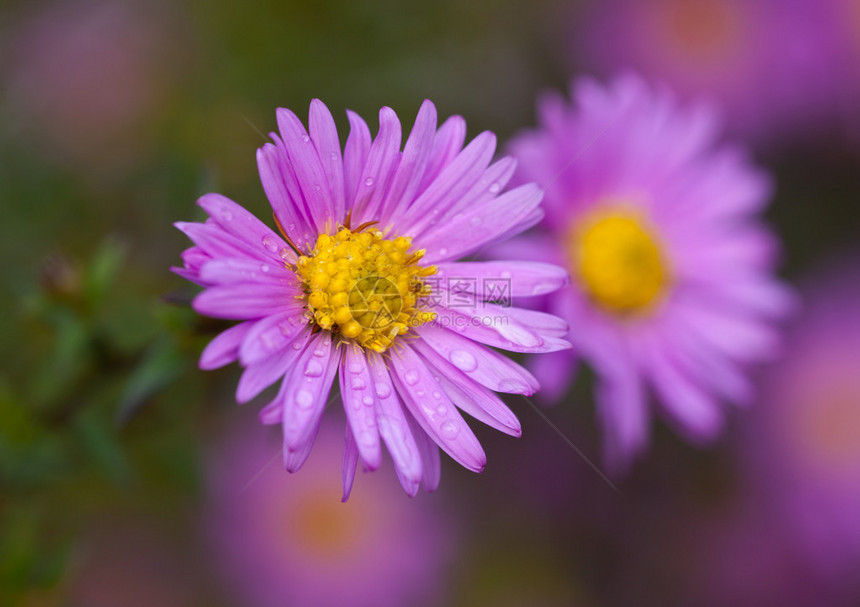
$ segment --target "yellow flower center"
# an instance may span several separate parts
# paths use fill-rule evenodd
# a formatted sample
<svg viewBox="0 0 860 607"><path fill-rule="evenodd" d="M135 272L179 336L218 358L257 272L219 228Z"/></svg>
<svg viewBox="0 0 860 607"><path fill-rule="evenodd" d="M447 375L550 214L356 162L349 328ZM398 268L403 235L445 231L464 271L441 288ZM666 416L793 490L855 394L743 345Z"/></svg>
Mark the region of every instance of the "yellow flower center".
<svg viewBox="0 0 860 607"><path fill-rule="evenodd" d="M599 212L576 224L571 231L570 254L573 272L594 301L608 311L625 315L640 314L648 311L665 291L669 281L668 271L659 242L650 227L636 214L617 209Z"/></svg>
<svg viewBox="0 0 860 607"><path fill-rule="evenodd" d="M381 353L387 350L398 335L404 335L409 329L434 320L437 314L418 309L420 299L430 294L431 289L424 279L436 272L435 266L424 267L416 263L424 256L424 249L409 253L412 239L402 236L387 240L379 230L372 229L352 231L344 226L333 235L325 234L320 235L312 251L298 258L297 271L303 280L309 309L312 319L319 327L353 340L360 345Z"/></svg>

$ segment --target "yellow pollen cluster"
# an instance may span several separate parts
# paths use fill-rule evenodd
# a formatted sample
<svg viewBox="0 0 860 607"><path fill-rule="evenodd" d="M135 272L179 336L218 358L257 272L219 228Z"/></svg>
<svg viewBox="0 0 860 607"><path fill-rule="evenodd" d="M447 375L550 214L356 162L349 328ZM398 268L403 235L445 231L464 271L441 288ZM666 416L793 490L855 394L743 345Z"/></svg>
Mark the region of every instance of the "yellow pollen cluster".
<svg viewBox="0 0 860 607"><path fill-rule="evenodd" d="M437 272L435 266L424 267L417 264L424 254L423 250L408 253L412 239L405 237L384 239L382 233L375 229L354 232L344 227L332 235L324 234L320 235L311 253L298 259L297 270L304 282L309 311L315 324L380 353L387 350L397 336L405 334L408 329L434 320L437 314L417 309L419 299L430 294L430 287L423 279Z"/></svg>
<svg viewBox="0 0 860 607"><path fill-rule="evenodd" d="M573 227L570 243L570 254L574 273L595 302L602 307L614 313L629 314L646 312L666 289L669 278L667 269L659 242L643 220L630 212L616 211L596 213Z"/></svg>

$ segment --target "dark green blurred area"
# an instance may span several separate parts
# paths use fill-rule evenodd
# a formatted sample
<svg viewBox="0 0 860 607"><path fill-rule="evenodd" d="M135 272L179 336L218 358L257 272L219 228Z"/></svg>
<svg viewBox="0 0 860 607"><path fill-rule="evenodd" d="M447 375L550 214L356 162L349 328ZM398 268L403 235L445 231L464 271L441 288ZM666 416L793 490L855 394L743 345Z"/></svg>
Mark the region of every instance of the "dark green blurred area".
<svg viewBox="0 0 860 607"><path fill-rule="evenodd" d="M129 516L152 519L183 543L200 493L200 453L217 428L238 413L232 398L237 368L205 373L195 367L200 350L223 325L194 315L187 306L195 290L168 271L188 243L171 222L203 218L193 201L208 190L223 193L266 220L270 213L256 174L255 151L275 127L275 107L289 107L304 119L310 99L320 97L333 112L343 136L346 107L363 115L375 132L377 109L393 106L407 130L424 98L433 99L441 116L463 114L471 137L488 128L503 142L518 129L533 125L535 96L544 89L565 87L571 62L564 37L578 7L563 2L500 1L413 3L328 1L303 3L254 0L242 4L142 2L113 7L133 37L106 35L103 47L72 52L62 75L51 72L39 55L46 42L26 38L46 12L58 23L74 23L100 4L8 2L0 8L0 174L2 281L0 404L0 605L64 605L63 590L82 533L102 517ZM695 451L660 427L653 452L615 494L523 403L512 403L526 430L520 442L477 431L491 459L487 474L477 478L446 464L441 489L471 524L450 590L454 605L515 605L537 596L546 605L624 604L651 591L655 600L672 600L671 559L654 564L659 526L649 517L667 501L713 508L734 483L726 450ZM830 132L817 139L759 151L757 159L776 174L779 194L768 215L786 245L786 274L792 278L856 244L860 187L856 178L858 152ZM558 467L549 484L569 474L576 478L577 500L612 505L595 520L546 510L517 494L510 470L525 465ZM587 384L581 380L567 405L548 413L596 461L599 448ZM191 604L216 604L202 572L192 568L199 578ZM129 109L106 104L107 126L87 107L113 95ZM532 440L564 463L528 461ZM650 561L652 569L636 569L637 558Z"/></svg>

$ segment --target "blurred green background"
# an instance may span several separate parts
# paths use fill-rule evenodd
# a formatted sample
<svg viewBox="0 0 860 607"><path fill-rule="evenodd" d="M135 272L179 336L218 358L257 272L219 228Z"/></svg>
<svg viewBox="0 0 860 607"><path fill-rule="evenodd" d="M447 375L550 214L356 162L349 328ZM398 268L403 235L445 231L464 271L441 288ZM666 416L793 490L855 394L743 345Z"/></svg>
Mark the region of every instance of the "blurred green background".
<svg viewBox="0 0 860 607"><path fill-rule="evenodd" d="M343 136L347 128L344 109L356 110L375 129L378 107L392 106L408 129L423 99L433 99L441 115L462 114L469 125L468 139L489 128L503 141L534 122L534 98L545 89L564 89L572 76L589 71L589 59L569 50L585 3L512 0L435 3L327 0L316 2L254 0L232 3L184 2L6 2L0 6L0 247L2 262L0 333L0 605L92 605L74 597L76 571L87 570L81 547L130 527L129 550L155 551L170 573L149 581L160 593L116 599L118 605L157 604L232 605L209 581L217 575L197 556L195 522L202 495L202 452L237 419L253 419L255 403L240 411L232 399L238 368L202 373L195 364L204 344L225 325L198 317L186 305L195 291L168 270L188 243L171 222L203 219L194 202L203 192L219 191L265 219L271 215L256 174L255 151L275 127L275 107L288 107L304 118L310 100L318 96L331 108ZM442 501L459 521L458 549L441 579L448 605L604 605L671 604L688 594L692 578L683 578L687 528L678 523L679 512L716 513L737 485L732 445L744 416L736 414L718 447L704 452L685 445L658 422L653 450L614 492L525 403L513 401L525 432L519 441L476 429L490 457L486 473L478 478L445 461L440 492L419 499ZM778 193L767 215L785 244L784 274L792 280L856 246L860 185L856 177L860 148L833 123L806 136L756 147L755 159L776 174ZM548 416L595 462L599 447L587 377Z"/></svg>

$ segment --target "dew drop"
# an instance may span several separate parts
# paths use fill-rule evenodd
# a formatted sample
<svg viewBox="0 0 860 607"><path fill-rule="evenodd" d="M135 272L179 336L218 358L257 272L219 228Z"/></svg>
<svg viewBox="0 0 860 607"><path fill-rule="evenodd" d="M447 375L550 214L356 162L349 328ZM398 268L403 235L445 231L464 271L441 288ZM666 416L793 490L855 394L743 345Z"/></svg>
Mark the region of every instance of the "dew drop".
<svg viewBox="0 0 860 607"><path fill-rule="evenodd" d="M321 358L325 356L325 352L321 349L318 349L313 352L313 356L317 358Z"/></svg>
<svg viewBox="0 0 860 607"><path fill-rule="evenodd" d="M448 420L443 422L440 428L443 437L450 439L454 439L458 435L460 430L458 425L454 421Z"/></svg>
<svg viewBox="0 0 860 607"><path fill-rule="evenodd" d="M290 250L286 248L282 248L279 252L279 254L280 258L286 262L287 261L288 261L291 255L291 251Z"/></svg>
<svg viewBox="0 0 860 607"><path fill-rule="evenodd" d="M260 269L260 271L264 273L268 273L270 270L270 266L266 264L261 264Z"/></svg>
<svg viewBox="0 0 860 607"><path fill-rule="evenodd" d="M489 187L489 192L493 194L497 194L501 189L501 185L497 182L493 182Z"/></svg>
<svg viewBox="0 0 860 607"><path fill-rule="evenodd" d="M481 224L482 220L480 216L472 216L469 221L472 226L477 226Z"/></svg>
<svg viewBox="0 0 860 607"><path fill-rule="evenodd" d="M533 287L532 291L532 295L543 295L553 291L555 289L550 285L540 284Z"/></svg>
<svg viewBox="0 0 860 607"><path fill-rule="evenodd" d="M361 434L359 441L365 446L370 447L375 444L375 440L373 434L369 432L365 432Z"/></svg>
<svg viewBox="0 0 860 607"><path fill-rule="evenodd" d="M364 182L367 187L369 187L373 185L374 181L372 178L368 177Z"/></svg>
<svg viewBox="0 0 860 607"><path fill-rule="evenodd" d="M465 372L469 372L474 371L477 367L477 361L473 355L469 352L464 350L452 350L449 354L449 359L456 367Z"/></svg>
<svg viewBox="0 0 860 607"><path fill-rule="evenodd" d="M419 376L417 372L413 370L408 370L405 374L404 378L407 384L411 385L415 385L419 380Z"/></svg>
<svg viewBox="0 0 860 607"><path fill-rule="evenodd" d="M507 279L511 278L511 272L509 271L502 271L500 274L501 278Z"/></svg>
<svg viewBox="0 0 860 607"><path fill-rule="evenodd" d="M305 389L301 389L296 392L295 397L295 402L298 407L304 409L310 408L313 404L313 394L309 391Z"/></svg>
<svg viewBox="0 0 860 607"><path fill-rule="evenodd" d="M374 401L372 397L368 395L367 395L362 398L363 405L369 406L372 405Z"/></svg>
<svg viewBox="0 0 860 607"><path fill-rule="evenodd" d="M365 367L361 363L355 362L351 362L348 366L349 371L354 374L358 374L362 372Z"/></svg>
<svg viewBox="0 0 860 607"><path fill-rule="evenodd" d="M279 247L278 237L272 233L268 233L263 236L261 241L264 248L265 248L271 252L276 252Z"/></svg>
<svg viewBox="0 0 860 607"><path fill-rule="evenodd" d="M440 248L438 252L440 256L444 257L445 256L449 253L448 252L447 248Z"/></svg>
<svg viewBox="0 0 860 607"><path fill-rule="evenodd" d="M447 406L443 404L439 404L436 409L437 414L441 416L445 416L447 414L448 410Z"/></svg>
<svg viewBox="0 0 860 607"><path fill-rule="evenodd" d="M422 397L425 395L425 391L423 390L418 390L417 389L416 394L418 397Z"/></svg>
<svg viewBox="0 0 860 607"><path fill-rule="evenodd" d="M305 368L304 374L309 377L318 377L322 375L323 371L322 365L318 361L314 360L309 360Z"/></svg>
<svg viewBox="0 0 860 607"><path fill-rule="evenodd" d="M515 379L505 378L498 382L497 390L501 392L519 394L529 392L529 388L523 381Z"/></svg>
<svg viewBox="0 0 860 607"><path fill-rule="evenodd" d="M302 136L302 140L304 143L308 143L310 139L308 135L307 134L303 134Z"/></svg>
<svg viewBox="0 0 860 607"><path fill-rule="evenodd" d="M329 155L330 159L333 161L339 160L338 159L338 154L335 152L331 152Z"/></svg>
<svg viewBox="0 0 860 607"><path fill-rule="evenodd" d="M298 341L294 341L291 345L291 347L295 350L300 350L302 346L301 345Z"/></svg>
<svg viewBox="0 0 860 607"><path fill-rule="evenodd" d="M221 213L221 219L226 222L228 222L232 221L233 217L232 213L228 211L225 211Z"/></svg>
<svg viewBox="0 0 860 607"><path fill-rule="evenodd" d="M391 390L389 386L385 383L380 383L375 384L375 390L377 395L381 398L386 398L391 395Z"/></svg>
<svg viewBox="0 0 860 607"><path fill-rule="evenodd" d="M315 191L319 191L321 190L321 186L318 184L314 184L314 186L313 186Z"/></svg>
<svg viewBox="0 0 860 607"><path fill-rule="evenodd" d="M354 377L351 382L352 389L357 390L363 390L366 386L364 379L360 377Z"/></svg>
<svg viewBox="0 0 860 607"><path fill-rule="evenodd" d="M442 395L441 394L440 392L436 391L432 393L434 394L433 395L434 399L440 399Z"/></svg>

